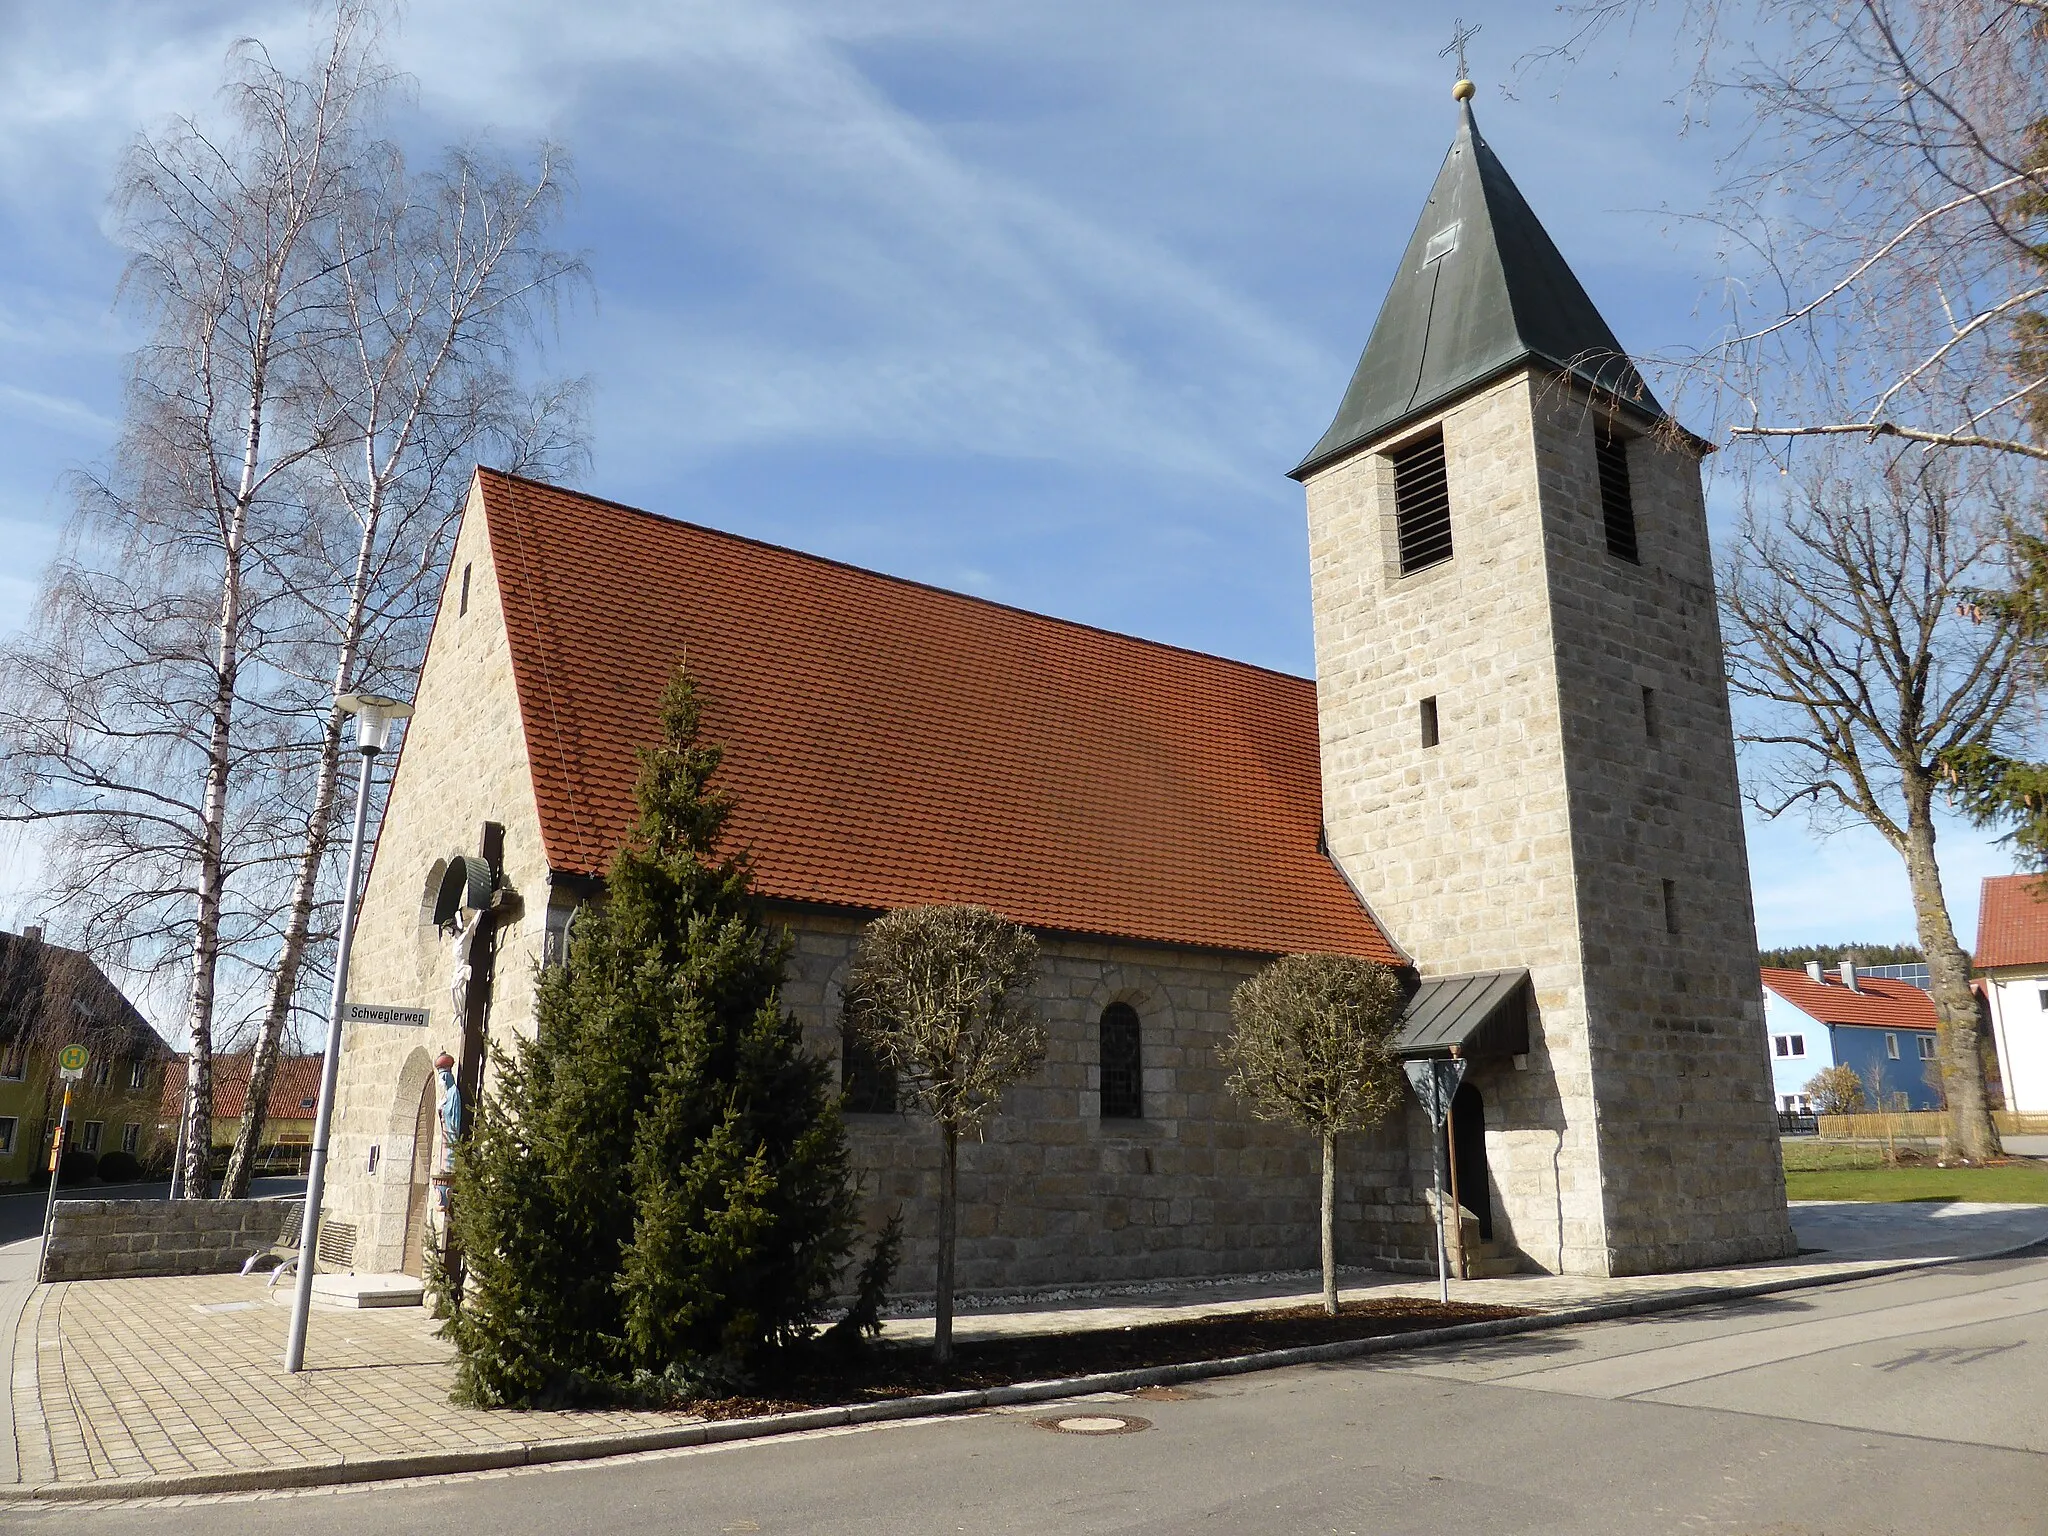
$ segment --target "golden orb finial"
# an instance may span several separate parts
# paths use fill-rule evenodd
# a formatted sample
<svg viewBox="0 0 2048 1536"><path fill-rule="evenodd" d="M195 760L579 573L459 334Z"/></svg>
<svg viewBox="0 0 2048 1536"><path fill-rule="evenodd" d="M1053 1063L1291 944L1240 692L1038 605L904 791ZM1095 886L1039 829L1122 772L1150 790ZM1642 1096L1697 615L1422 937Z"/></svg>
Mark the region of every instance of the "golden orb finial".
<svg viewBox="0 0 2048 1536"><path fill-rule="evenodd" d="M1455 82L1451 93L1454 99L1460 102L1470 101L1476 93L1476 87L1473 81L1468 78L1461 78Z"/></svg>

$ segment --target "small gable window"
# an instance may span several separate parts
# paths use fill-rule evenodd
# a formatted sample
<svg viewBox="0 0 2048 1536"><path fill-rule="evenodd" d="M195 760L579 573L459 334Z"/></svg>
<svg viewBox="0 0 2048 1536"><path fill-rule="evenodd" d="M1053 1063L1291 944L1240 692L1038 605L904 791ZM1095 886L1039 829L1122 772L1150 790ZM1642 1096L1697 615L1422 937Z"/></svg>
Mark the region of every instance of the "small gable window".
<svg viewBox="0 0 2048 1536"><path fill-rule="evenodd" d="M1775 1051L1779 1057L1800 1058L1806 1054L1803 1034L1774 1036Z"/></svg>
<svg viewBox="0 0 2048 1536"><path fill-rule="evenodd" d="M1445 449L1440 430L1395 452L1391 457L1395 476L1396 530L1400 574L1407 575L1451 559L1453 551Z"/></svg>
<svg viewBox="0 0 2048 1536"><path fill-rule="evenodd" d="M458 606L458 616L466 615L469 605L472 566L466 562L461 573Z"/></svg>
<svg viewBox="0 0 2048 1536"><path fill-rule="evenodd" d="M1100 1113L1105 1120L1142 1118L1142 1060L1141 1021L1130 1004L1118 1002L1107 1006L1100 1019Z"/></svg>
<svg viewBox="0 0 2048 1536"><path fill-rule="evenodd" d="M1606 542L1610 554L1632 563L1639 563L1640 558L1632 496L1626 440L1603 427L1597 427L1595 435L1596 456Z"/></svg>

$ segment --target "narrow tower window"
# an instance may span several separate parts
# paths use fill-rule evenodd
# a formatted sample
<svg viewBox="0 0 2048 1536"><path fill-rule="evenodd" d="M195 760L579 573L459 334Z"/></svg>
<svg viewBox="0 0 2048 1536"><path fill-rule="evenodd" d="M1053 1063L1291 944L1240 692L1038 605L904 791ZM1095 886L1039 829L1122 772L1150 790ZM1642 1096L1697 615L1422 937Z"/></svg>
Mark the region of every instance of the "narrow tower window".
<svg viewBox="0 0 2048 1536"><path fill-rule="evenodd" d="M1103 1118L1142 1118L1142 1068L1141 1023L1135 1010L1127 1003L1113 1003L1104 1010L1100 1022L1100 1113Z"/></svg>
<svg viewBox="0 0 2048 1536"><path fill-rule="evenodd" d="M1421 745L1425 748L1435 748L1440 740L1438 702L1436 697L1432 696L1420 700Z"/></svg>
<svg viewBox="0 0 2048 1536"><path fill-rule="evenodd" d="M1635 515L1633 509L1626 440L1599 426L1596 430L1596 453L1606 540L1610 554L1633 563L1640 563Z"/></svg>
<svg viewBox="0 0 2048 1536"><path fill-rule="evenodd" d="M458 616L466 615L469 602L471 575L471 565L466 563L461 573L458 612Z"/></svg>
<svg viewBox="0 0 2048 1536"><path fill-rule="evenodd" d="M1661 738L1661 723L1659 717L1656 689L1644 685L1641 690L1644 733L1647 740L1656 741Z"/></svg>
<svg viewBox="0 0 2048 1536"><path fill-rule="evenodd" d="M1662 882L1662 889L1665 925L1668 933L1676 934L1680 931L1678 909L1677 884L1675 880L1665 878Z"/></svg>
<svg viewBox="0 0 2048 1536"><path fill-rule="evenodd" d="M1396 522L1400 573L1406 575L1448 560L1453 552L1445 450L1441 432L1437 432L1392 454L1395 479Z"/></svg>

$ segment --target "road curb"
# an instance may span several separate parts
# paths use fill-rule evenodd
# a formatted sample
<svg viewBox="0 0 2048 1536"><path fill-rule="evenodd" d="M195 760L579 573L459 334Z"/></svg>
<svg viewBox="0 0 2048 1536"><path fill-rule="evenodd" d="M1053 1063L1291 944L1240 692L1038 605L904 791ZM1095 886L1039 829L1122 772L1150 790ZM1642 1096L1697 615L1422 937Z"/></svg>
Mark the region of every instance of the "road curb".
<svg viewBox="0 0 2048 1536"><path fill-rule="evenodd" d="M860 1425L954 1414L1315 1364L1331 1363L1443 1344L1502 1337L1875 1279L1916 1271L2011 1257L2048 1244L2048 1231L2023 1242L1987 1252L1875 1263L1853 1273L1810 1275L1729 1287L1702 1287L1523 1316L1200 1361L730 1420L715 1420L594 1436L515 1443L482 1449L326 1460L276 1467L0 1487L0 1508L12 1503L105 1501L313 1488L587 1461Z"/></svg>

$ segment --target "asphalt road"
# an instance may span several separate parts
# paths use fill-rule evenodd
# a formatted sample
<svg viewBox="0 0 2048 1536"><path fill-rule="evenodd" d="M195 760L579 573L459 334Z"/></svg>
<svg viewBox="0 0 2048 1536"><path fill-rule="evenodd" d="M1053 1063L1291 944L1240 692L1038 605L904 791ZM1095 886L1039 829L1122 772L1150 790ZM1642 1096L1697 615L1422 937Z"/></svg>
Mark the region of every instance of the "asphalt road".
<svg viewBox="0 0 2048 1536"><path fill-rule="evenodd" d="M5 1522L20 1529L159 1536L298 1528L339 1536L419 1531L490 1536L573 1533L1037 1533L1565 1533L1726 1532L1765 1536L2041 1532L2048 1529L2048 1258L1987 1263L1650 1319L1203 1384L1191 1400L1107 1402L887 1426L545 1470L466 1476L384 1487L129 1508L9 1510ZM1095 1438L1047 1431L1035 1420L1077 1414L1141 1414L1151 1428Z"/></svg>
<svg viewBox="0 0 2048 1536"><path fill-rule="evenodd" d="M0 1196L0 1246L32 1237L41 1237L48 1191L44 1189ZM166 1182L147 1184L58 1186L58 1202L74 1199L114 1198L123 1199L167 1199L170 1185ZM257 1196L290 1196L303 1194L306 1182L303 1176L253 1179L251 1193Z"/></svg>

